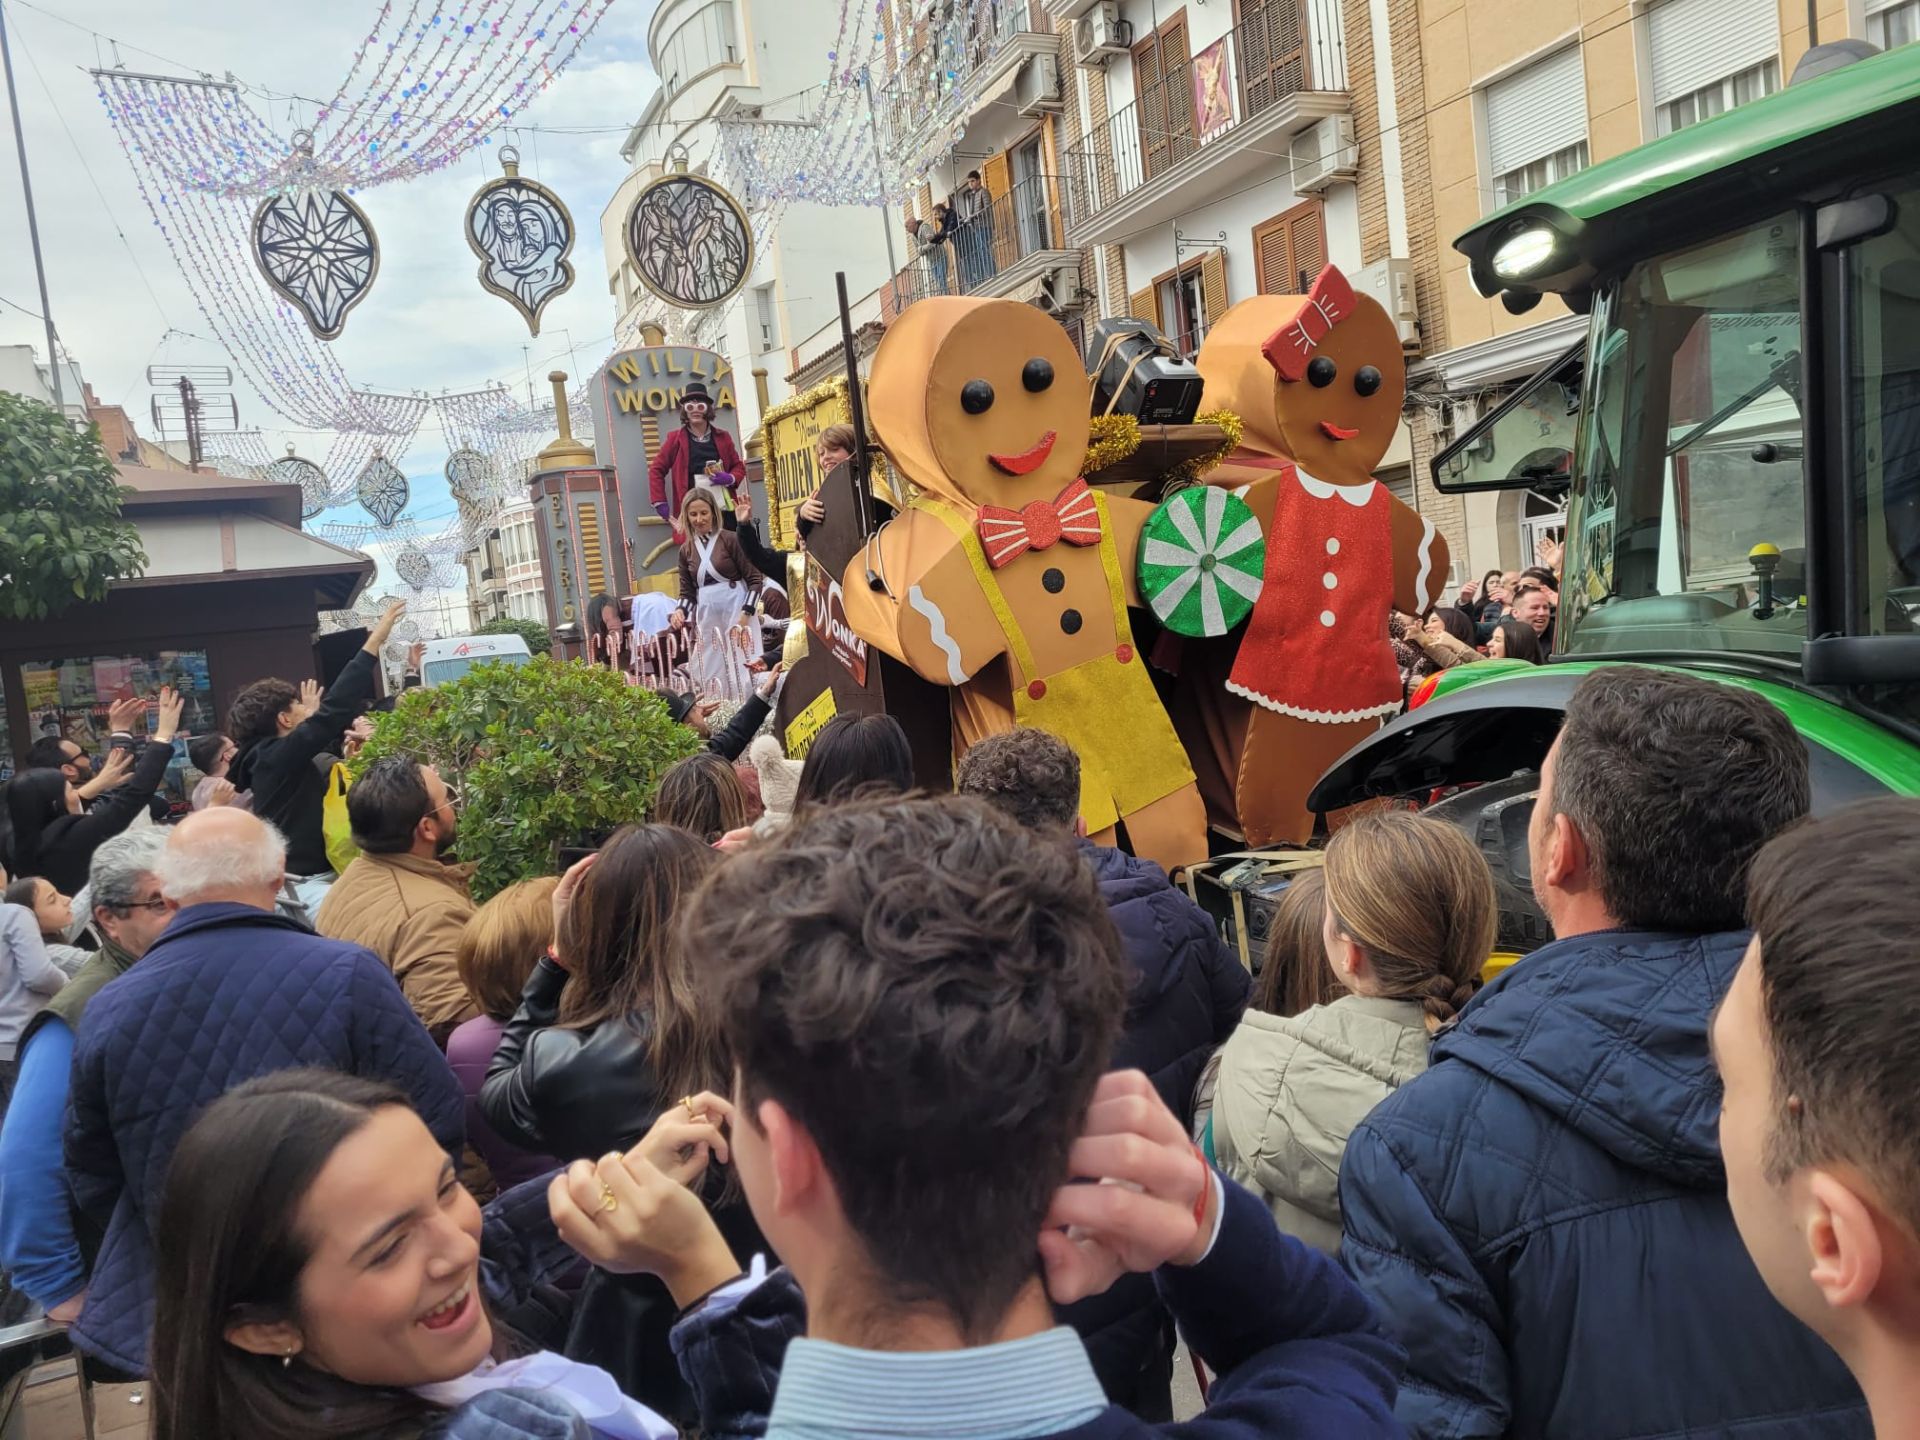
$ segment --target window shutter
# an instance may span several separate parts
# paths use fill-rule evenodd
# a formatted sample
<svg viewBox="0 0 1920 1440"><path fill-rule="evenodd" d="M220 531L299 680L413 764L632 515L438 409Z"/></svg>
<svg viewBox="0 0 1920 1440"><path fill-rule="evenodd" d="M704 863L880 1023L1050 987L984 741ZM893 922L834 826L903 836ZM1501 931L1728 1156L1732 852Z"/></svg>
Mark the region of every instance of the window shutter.
<svg viewBox="0 0 1920 1440"><path fill-rule="evenodd" d="M993 248L993 262L995 270L1003 270L1012 265L1017 257L1017 227L1014 214L1009 153L1004 150L981 162L982 182L990 197L987 213L988 232Z"/></svg>
<svg viewBox="0 0 1920 1440"><path fill-rule="evenodd" d="M1156 291L1154 287L1150 286L1132 294L1129 299L1129 312L1132 317L1152 323L1157 327L1161 325Z"/></svg>
<svg viewBox="0 0 1920 1440"><path fill-rule="evenodd" d="M1648 12L1653 100L1659 106L1778 56L1780 46L1778 0L1662 0Z"/></svg>
<svg viewBox="0 0 1920 1440"><path fill-rule="evenodd" d="M1223 250L1211 250L1203 256L1200 267L1205 323L1208 328L1224 315L1229 306L1225 255Z"/></svg>
<svg viewBox="0 0 1920 1440"><path fill-rule="evenodd" d="M1288 226L1284 219L1276 219L1256 228L1254 239L1257 290L1262 294L1290 294L1289 281L1291 270Z"/></svg>
<svg viewBox="0 0 1920 1440"><path fill-rule="evenodd" d="M1578 143L1587 137L1586 102L1581 48L1575 44L1489 86L1485 93L1486 118L1490 171L1495 178Z"/></svg>
<svg viewBox="0 0 1920 1440"><path fill-rule="evenodd" d="M1263 223L1253 231L1258 293L1288 295L1305 294L1327 261L1323 209L1320 201L1311 199Z"/></svg>

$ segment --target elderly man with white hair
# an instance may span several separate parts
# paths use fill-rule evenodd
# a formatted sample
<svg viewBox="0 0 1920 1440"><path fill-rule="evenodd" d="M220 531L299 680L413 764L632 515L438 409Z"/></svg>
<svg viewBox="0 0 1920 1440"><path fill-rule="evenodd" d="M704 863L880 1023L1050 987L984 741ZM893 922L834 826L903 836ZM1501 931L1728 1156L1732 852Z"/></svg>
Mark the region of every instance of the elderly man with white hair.
<svg viewBox="0 0 1920 1440"><path fill-rule="evenodd" d="M18 1088L0 1131L0 1266L14 1287L39 1304L53 1319L68 1323L78 1315L86 1286L86 1269L72 1223L62 1149L62 1126L68 1098L71 1060L83 1014L102 987L127 972L165 928L175 907L161 895L157 872L164 832L144 828L109 839L96 849L89 864L86 910L104 943L24 1027L18 1053Z"/></svg>
<svg viewBox="0 0 1920 1440"><path fill-rule="evenodd" d="M442 1146L458 1156L463 1144L463 1096L446 1062L383 963L362 947L322 938L274 909L285 876L286 842L274 828L254 815L225 808L192 814L173 830L158 861L161 892L178 910L140 964L93 998L75 1053L65 1153L75 1204L106 1233L71 1338L85 1354L131 1376L145 1373L153 1306L151 1231L169 1159L181 1134L207 1104L244 1080L299 1065L331 1068L400 1086Z"/></svg>

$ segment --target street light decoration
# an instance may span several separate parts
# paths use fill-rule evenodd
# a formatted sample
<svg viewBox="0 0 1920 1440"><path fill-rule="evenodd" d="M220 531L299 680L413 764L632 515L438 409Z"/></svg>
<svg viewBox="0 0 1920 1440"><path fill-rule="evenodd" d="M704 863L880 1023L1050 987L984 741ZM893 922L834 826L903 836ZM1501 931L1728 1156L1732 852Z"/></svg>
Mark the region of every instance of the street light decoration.
<svg viewBox="0 0 1920 1440"><path fill-rule="evenodd" d="M477 274L482 287L515 305L535 336L539 333L539 317L545 305L570 287L575 277L568 259L575 237L575 224L566 206L553 191L518 174L518 151L509 145L500 152L504 175L483 185L476 193L466 213L464 230L468 243L481 261Z"/></svg>
<svg viewBox="0 0 1920 1440"><path fill-rule="evenodd" d="M296 454L290 444L285 456L266 467L264 474L268 481L297 485L302 493L302 520L312 519L326 509L332 502L331 486L327 476L320 466Z"/></svg>
<svg viewBox="0 0 1920 1440"><path fill-rule="evenodd" d="M485 454L472 448L460 448L451 452L443 470L451 492L456 499L476 503L494 493L497 488L497 470L492 460Z"/></svg>
<svg viewBox="0 0 1920 1440"><path fill-rule="evenodd" d="M384 527L390 527L411 498L409 483L405 474L382 454L376 453L361 470L356 482L356 496L362 506Z"/></svg>
<svg viewBox="0 0 1920 1440"><path fill-rule="evenodd" d="M416 591L425 589L432 579L434 567L430 558L417 546L409 546L397 555L394 562L395 572L403 582Z"/></svg>
<svg viewBox="0 0 1920 1440"><path fill-rule="evenodd" d="M682 168L657 179L643 189L630 207L623 229L628 256L646 289L679 309L709 309L725 304L743 287L751 276L754 258L753 230L739 202L724 188L704 176L688 173ZM684 168L684 151L680 151L675 163Z"/></svg>
<svg viewBox="0 0 1920 1440"><path fill-rule="evenodd" d="M316 337L329 341L341 334L348 311L368 294L378 270L378 246L368 217L343 191L330 189L283 189L266 197L255 212L252 232L254 258L271 287L298 308ZM295 136L295 149L311 149L312 137L303 131Z"/></svg>

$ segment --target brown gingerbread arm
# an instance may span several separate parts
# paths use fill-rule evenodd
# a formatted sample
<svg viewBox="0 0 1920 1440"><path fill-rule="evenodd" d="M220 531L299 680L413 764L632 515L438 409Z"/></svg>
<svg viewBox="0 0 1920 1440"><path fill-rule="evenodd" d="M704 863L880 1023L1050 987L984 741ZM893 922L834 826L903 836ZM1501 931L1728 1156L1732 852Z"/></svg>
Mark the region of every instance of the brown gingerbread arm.
<svg viewBox="0 0 1920 1440"><path fill-rule="evenodd" d="M861 637L935 684L959 686L1005 650L1004 636L978 584L964 549L934 516L910 509L883 527L850 561L842 581L848 623ZM870 570L885 586L869 582Z"/></svg>
<svg viewBox="0 0 1920 1440"><path fill-rule="evenodd" d="M1390 521L1394 561L1394 608L1406 614L1421 615L1443 598L1448 576L1450 556L1446 541L1430 521L1397 499L1392 499Z"/></svg>

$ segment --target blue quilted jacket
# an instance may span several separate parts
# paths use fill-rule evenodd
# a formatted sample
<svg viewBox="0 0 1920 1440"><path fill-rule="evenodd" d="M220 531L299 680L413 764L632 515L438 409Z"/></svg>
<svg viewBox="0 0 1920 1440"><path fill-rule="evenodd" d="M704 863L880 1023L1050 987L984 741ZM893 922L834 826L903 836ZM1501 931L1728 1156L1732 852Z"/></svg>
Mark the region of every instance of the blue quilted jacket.
<svg viewBox="0 0 1920 1440"><path fill-rule="evenodd" d="M463 1143L463 1098L452 1072L384 965L365 948L322 938L295 921L239 904L210 904L184 908L137 966L101 990L87 1010L77 1039L64 1149L76 1207L104 1235L92 1268L86 1306L71 1335L81 1350L129 1373L145 1373L153 1306L150 1232L174 1146L200 1110L236 1084L269 1072L306 1065L331 1067L400 1086L437 1139L456 1154Z"/></svg>
<svg viewBox="0 0 1920 1440"><path fill-rule="evenodd" d="M1525 959L1476 996L1433 1045L1431 1068L1380 1104L1351 1136L1341 1169L1342 1261L1398 1329L1411 1357L1396 1409L1414 1437L1551 1437L1556 1440L1713 1436L1758 1440L1871 1436L1860 1392L1834 1354L1771 1299L1742 1245L1728 1207L1716 1132L1721 1092L1707 1049L1708 1020L1739 966L1747 936L1607 932L1562 940Z"/></svg>

